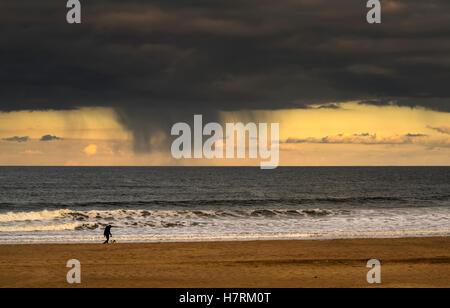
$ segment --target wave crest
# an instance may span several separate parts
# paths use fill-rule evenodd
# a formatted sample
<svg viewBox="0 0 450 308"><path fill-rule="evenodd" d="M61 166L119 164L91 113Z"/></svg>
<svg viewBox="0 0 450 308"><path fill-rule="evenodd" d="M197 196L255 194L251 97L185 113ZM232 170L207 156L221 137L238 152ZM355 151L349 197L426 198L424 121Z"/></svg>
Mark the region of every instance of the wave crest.
<svg viewBox="0 0 450 308"><path fill-rule="evenodd" d="M73 213L71 210L57 210L53 211L43 210L44 211L28 212L9 212L4 214L0 214L0 222L9 222L30 221L34 221L51 220L56 218L61 217L65 214Z"/></svg>
<svg viewBox="0 0 450 308"><path fill-rule="evenodd" d="M80 227L80 223L69 223L65 224L61 224L43 225L26 225L4 226L0 226L0 232L26 232L47 231L56 231L71 230L75 230Z"/></svg>

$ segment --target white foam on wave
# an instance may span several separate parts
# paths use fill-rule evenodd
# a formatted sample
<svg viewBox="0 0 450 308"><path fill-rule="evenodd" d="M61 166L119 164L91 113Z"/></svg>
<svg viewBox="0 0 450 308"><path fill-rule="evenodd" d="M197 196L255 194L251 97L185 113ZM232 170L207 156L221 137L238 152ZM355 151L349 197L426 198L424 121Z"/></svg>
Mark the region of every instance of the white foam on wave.
<svg viewBox="0 0 450 308"><path fill-rule="evenodd" d="M270 210L264 209L260 210L256 209L250 210L103 210L77 211L65 209L66 210L57 210L51 211L47 210L31 212L9 212L4 214L0 214L0 223L11 222L36 221L43 221L52 220L60 218L80 218L108 218L119 219L130 218L137 219L150 216L159 217L184 217L188 218L197 217L205 217L214 218L230 216L239 217L252 216L256 217L271 216L308 215L313 216L315 215L320 216L331 215L334 213L330 210L318 209L291 210Z"/></svg>
<svg viewBox="0 0 450 308"><path fill-rule="evenodd" d="M0 232L25 232L46 231L53 231L74 230L82 225L79 223L68 223L66 224L61 224L39 225L27 225L5 226L0 226Z"/></svg>
<svg viewBox="0 0 450 308"><path fill-rule="evenodd" d="M30 221L47 220L51 220L56 218L61 217L65 214L73 212L69 210L57 210L53 211L43 210L44 211L30 212L9 212L4 214L0 214L0 222L11 222Z"/></svg>
<svg viewBox="0 0 450 308"><path fill-rule="evenodd" d="M195 241L230 240L287 239L365 238L386 237L435 236L450 236L448 225L450 214L450 208L409 208L387 209L310 209L306 208L288 209L263 209L242 207L238 208L204 209L200 210L190 209L154 209L150 210L140 209L88 210L84 211L68 210L6 213L0 214L0 243L11 240L45 242L51 241L64 242L85 242L85 238L95 238L95 242L102 238L103 227L110 224L114 226L113 233L122 242Z"/></svg>

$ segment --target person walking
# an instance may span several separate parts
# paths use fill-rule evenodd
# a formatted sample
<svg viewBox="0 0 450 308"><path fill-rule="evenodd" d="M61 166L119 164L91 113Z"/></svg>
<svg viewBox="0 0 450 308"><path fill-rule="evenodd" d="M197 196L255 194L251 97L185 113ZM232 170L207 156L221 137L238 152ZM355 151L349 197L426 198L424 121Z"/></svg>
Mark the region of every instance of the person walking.
<svg viewBox="0 0 450 308"><path fill-rule="evenodd" d="M106 236L106 241L102 244L108 244L109 242L110 237L112 237L111 230L112 226L110 225L109 225L105 228L104 233L105 238Z"/></svg>

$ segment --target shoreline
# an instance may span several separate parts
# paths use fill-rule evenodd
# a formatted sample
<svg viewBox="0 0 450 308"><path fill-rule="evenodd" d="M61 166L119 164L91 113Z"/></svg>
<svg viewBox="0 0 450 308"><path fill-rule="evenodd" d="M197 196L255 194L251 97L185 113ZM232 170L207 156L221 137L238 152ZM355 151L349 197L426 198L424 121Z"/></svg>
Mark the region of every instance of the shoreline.
<svg viewBox="0 0 450 308"><path fill-rule="evenodd" d="M360 240L383 239L437 238L441 238L450 237L450 230L442 230L426 231L428 230L417 231L409 230L411 231L369 232L358 232L358 235L352 235L344 236L344 234L354 234L350 232L341 232L339 237L336 233L333 237L329 233L319 234L277 234L273 235L267 234L241 235L225 235L212 237L210 236L171 236L132 238L120 237L114 237L110 240L116 240L118 244L144 244L167 243L190 243L213 242L242 242L265 241L321 241L344 240ZM9 243L5 240L0 240L0 246L5 245L81 245L98 244L103 242L105 238L100 237L93 239L76 239L70 238L62 240L35 241L29 240L25 240L16 242L12 239Z"/></svg>
<svg viewBox="0 0 450 308"><path fill-rule="evenodd" d="M450 287L450 237L422 237L418 238L366 239L302 240L183 242L143 243L126 243L110 245L94 244L36 244L0 245L0 287L124 287L223 288L334 287ZM366 280L366 275L369 270L366 266L369 259L379 259L382 265L382 285L369 285ZM69 259L76 259L81 262L82 272L82 283L78 285L71 285L66 282L67 271L66 264Z"/></svg>
<svg viewBox="0 0 450 308"><path fill-rule="evenodd" d="M416 239L439 238L450 238L450 235L444 235L441 234L437 235L415 236L416 235L397 237L387 237L382 236L378 237L359 237L337 238L316 238L312 237L298 238L281 237L277 238L255 238L245 239L241 238L233 239L220 239L216 238L212 239L194 239L182 240L178 239L170 240L131 240L129 241L121 239L114 243L108 243L110 244L121 245L128 244L132 245L149 244L165 244L202 243L233 243L240 242L244 243L253 242L269 242L278 241L282 242L293 241L328 241L351 240L380 240L403 239ZM88 241L77 241L69 242L71 241L62 242L64 241L46 242L33 242L29 241L25 242L9 242L11 243L0 242L0 246L14 246L55 245L97 245L102 244L105 239L98 238L98 240Z"/></svg>

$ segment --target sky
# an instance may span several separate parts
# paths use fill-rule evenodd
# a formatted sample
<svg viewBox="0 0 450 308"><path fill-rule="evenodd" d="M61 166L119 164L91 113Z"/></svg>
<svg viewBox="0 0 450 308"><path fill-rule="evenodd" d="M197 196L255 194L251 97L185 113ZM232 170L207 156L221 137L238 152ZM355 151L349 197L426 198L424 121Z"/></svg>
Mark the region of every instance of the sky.
<svg viewBox="0 0 450 308"><path fill-rule="evenodd" d="M338 165L450 165L450 3L445 0L382 0L382 24L369 25L364 18L368 10L362 0L282 0L278 1L260 0L121 1L113 0L82 1L82 24L70 25L65 22L66 7L56 0L16 1L7 0L0 3L0 68L0 165L65 165L69 166L116 165L259 165L259 161L226 159L202 160L174 160L170 153L170 127L177 122L192 122L194 114L203 114L206 122L280 122L280 164L305 166Z"/></svg>

